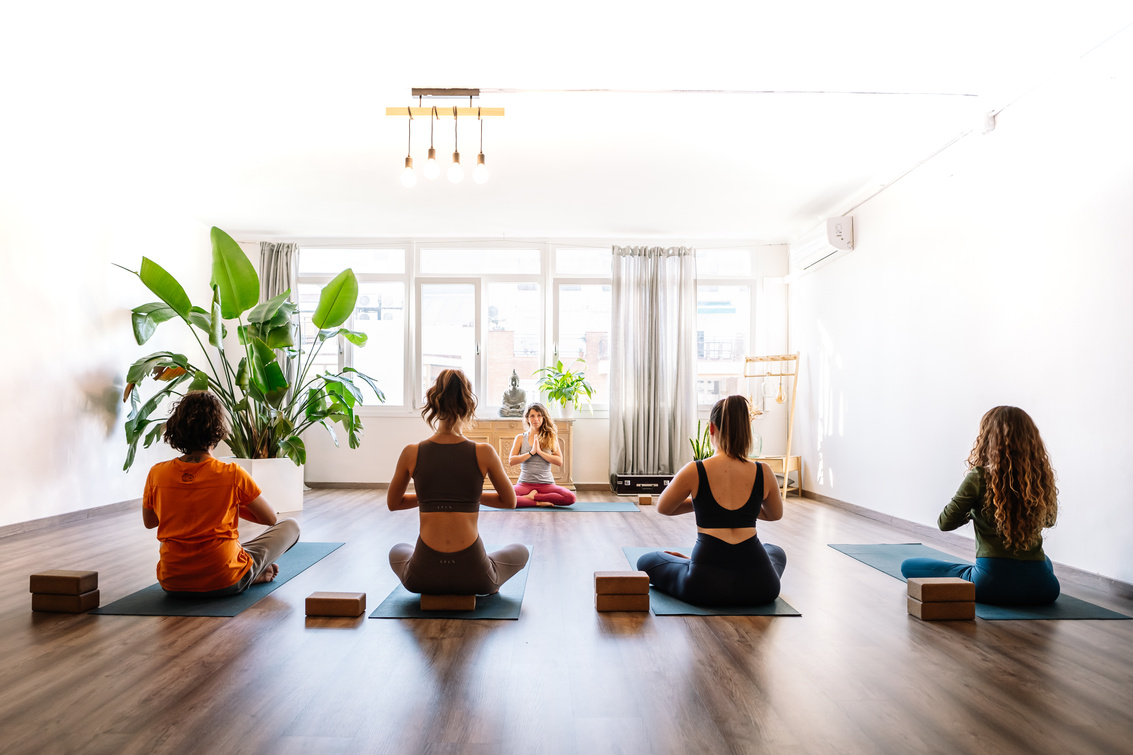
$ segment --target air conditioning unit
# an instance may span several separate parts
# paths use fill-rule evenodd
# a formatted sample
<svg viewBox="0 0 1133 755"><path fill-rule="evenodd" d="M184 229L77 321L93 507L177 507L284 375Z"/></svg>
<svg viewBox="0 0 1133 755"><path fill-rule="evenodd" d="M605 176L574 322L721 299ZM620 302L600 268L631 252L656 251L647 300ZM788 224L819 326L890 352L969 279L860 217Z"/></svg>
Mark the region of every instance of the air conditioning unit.
<svg viewBox="0 0 1133 755"><path fill-rule="evenodd" d="M789 277L796 278L852 250L854 245L853 216L831 218L805 233L789 245Z"/></svg>

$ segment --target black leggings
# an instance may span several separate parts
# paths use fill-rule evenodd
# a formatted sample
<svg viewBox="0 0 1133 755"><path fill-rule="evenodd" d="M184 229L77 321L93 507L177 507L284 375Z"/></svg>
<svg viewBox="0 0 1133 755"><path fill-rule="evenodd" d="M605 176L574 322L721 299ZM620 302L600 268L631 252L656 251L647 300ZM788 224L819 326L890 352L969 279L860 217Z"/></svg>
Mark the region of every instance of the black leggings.
<svg viewBox="0 0 1133 755"><path fill-rule="evenodd" d="M786 566L786 555L780 546L761 544L756 536L737 544L729 544L710 535L700 533L690 559L677 557L662 551L649 552L638 559L637 569L648 572L652 586L690 604L705 606L752 606L773 602L780 593L780 578Z"/></svg>

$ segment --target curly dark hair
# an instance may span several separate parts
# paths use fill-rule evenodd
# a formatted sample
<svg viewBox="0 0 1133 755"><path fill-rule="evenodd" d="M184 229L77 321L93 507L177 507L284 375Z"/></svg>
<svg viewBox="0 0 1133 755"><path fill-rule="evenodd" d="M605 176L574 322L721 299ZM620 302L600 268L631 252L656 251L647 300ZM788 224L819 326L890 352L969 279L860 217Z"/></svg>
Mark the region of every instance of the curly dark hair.
<svg viewBox="0 0 1133 755"><path fill-rule="evenodd" d="M223 406L219 399L208 391L191 391L175 404L165 425L164 440L173 448L186 454L196 451L209 450L228 437L229 431Z"/></svg>
<svg viewBox="0 0 1133 755"><path fill-rule="evenodd" d="M752 443L750 407L746 398L739 395L731 395L716 402L711 410L709 422L716 427L716 446L725 455L745 462Z"/></svg>
<svg viewBox="0 0 1133 755"><path fill-rule="evenodd" d="M1047 451L1034 422L1022 409L1010 406L998 406L988 411L981 420L979 433L967 462L970 468L983 467L987 492L984 505L987 516L995 521L996 530L1002 537L1006 546L1016 552L1028 549L1037 544L1042 530L1056 523L1058 508L1055 475Z"/></svg>
<svg viewBox="0 0 1133 755"><path fill-rule="evenodd" d="M477 406L477 402L468 379L460 369L445 369L440 372L433 385L426 392L426 403L420 414L434 430L440 421L447 421L458 428L470 425Z"/></svg>

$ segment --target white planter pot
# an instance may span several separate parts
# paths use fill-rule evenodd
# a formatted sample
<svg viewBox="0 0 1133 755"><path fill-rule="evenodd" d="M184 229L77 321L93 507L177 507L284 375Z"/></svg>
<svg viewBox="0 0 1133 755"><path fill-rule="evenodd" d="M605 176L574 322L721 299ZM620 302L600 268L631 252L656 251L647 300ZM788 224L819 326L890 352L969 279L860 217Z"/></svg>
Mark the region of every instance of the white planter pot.
<svg viewBox="0 0 1133 755"><path fill-rule="evenodd" d="M249 473L261 489L263 498L279 513L303 510L304 468L296 465L289 458L265 459L251 459L231 458L226 460L236 462Z"/></svg>
<svg viewBox="0 0 1133 755"><path fill-rule="evenodd" d="M561 418L565 419L569 419L573 418L574 408L572 403L566 403L560 405L560 412Z"/></svg>

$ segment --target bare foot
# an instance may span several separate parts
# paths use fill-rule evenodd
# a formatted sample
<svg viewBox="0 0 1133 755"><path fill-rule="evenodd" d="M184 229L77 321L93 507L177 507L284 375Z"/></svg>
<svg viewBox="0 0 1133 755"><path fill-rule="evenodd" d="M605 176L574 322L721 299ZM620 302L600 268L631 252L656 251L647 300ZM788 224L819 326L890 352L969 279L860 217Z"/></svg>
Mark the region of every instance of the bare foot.
<svg viewBox="0 0 1133 755"><path fill-rule="evenodd" d="M663 552L680 558L685 559L689 558L687 556L678 552L672 551L665 551Z"/></svg>
<svg viewBox="0 0 1133 755"><path fill-rule="evenodd" d="M279 568L277 564L273 563L268 568L264 570L258 578L253 581L253 584L265 583L273 581L279 572Z"/></svg>
<svg viewBox="0 0 1133 755"><path fill-rule="evenodd" d="M530 491L522 497L528 498L534 501L538 491L534 490Z"/></svg>
<svg viewBox="0 0 1133 755"><path fill-rule="evenodd" d="M550 501L535 501L536 506L545 507L552 507L555 505Z"/></svg>

